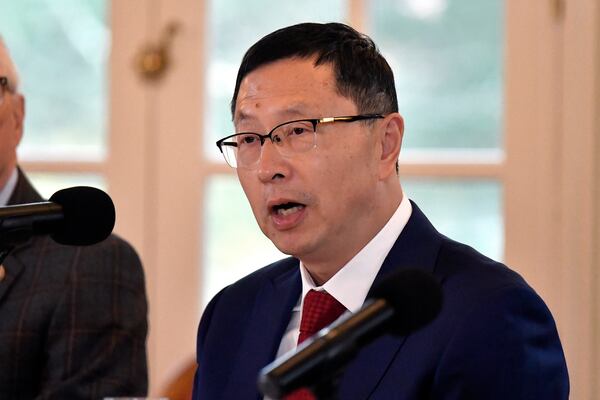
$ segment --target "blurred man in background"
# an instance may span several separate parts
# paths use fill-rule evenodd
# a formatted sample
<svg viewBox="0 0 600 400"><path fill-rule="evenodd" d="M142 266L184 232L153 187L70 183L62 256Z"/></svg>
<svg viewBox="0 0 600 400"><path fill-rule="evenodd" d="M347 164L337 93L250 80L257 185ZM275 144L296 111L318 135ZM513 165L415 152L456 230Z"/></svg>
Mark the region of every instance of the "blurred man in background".
<svg viewBox="0 0 600 400"><path fill-rule="evenodd" d="M339 380L339 399L498 399L568 399L569 385L564 355L552 315L536 292L514 271L438 233L414 202L405 197L396 169L404 132L404 121L399 113L392 70L371 39L342 24L304 24L283 28L264 37L249 49L241 63L232 100L232 115L236 133L216 142L229 165L234 167L261 230L279 250L292 256L257 271L218 292L204 311L198 333L195 393L197 399L260 398L256 383L260 369L336 319L345 309L356 313L377 284L396 272L416 269L433 276L441 285L444 300L440 314L431 323L412 333L397 337L386 335L364 347L349 364ZM312 399L306 389L294 392L288 399ZM237 251L235 237L223 244L224 251ZM333 372L339 365L330 365L319 373Z"/></svg>
<svg viewBox="0 0 600 400"><path fill-rule="evenodd" d="M59 245L46 236L34 237L16 246L0 266L0 399L96 399L108 396L144 396L147 392L147 362L146 358L147 306L143 269L135 251L126 241L112 235L104 241L95 245L82 247ZM19 81L16 69L3 42L0 37L0 206L44 201L18 166L16 150L22 136L25 111L25 99L19 92Z"/></svg>

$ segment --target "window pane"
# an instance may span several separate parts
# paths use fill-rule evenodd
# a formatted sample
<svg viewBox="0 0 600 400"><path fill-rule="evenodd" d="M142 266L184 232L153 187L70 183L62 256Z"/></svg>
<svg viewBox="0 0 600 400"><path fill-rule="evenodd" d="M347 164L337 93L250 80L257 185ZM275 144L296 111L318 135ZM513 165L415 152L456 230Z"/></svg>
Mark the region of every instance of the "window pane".
<svg viewBox="0 0 600 400"><path fill-rule="evenodd" d="M265 35L279 28L301 22L327 22L340 20L344 18L346 0L333 0L325 2L321 0L305 0L300 2L269 0L246 1L232 0L211 0L209 5L210 9L208 15L207 23L209 27L208 38L208 72L206 81L207 87L207 103L205 132L204 139L206 157L221 161L222 157L215 145L216 140L232 133L231 116L229 106L235 85L237 70L245 51L254 43Z"/></svg>
<svg viewBox="0 0 600 400"><path fill-rule="evenodd" d="M204 211L205 230L204 237L204 266L202 280L202 292L203 304L207 303L220 289L259 268L284 257L264 235L260 230L254 218L247 200L236 177L231 175L219 175L209 179L206 188L208 194Z"/></svg>
<svg viewBox="0 0 600 400"><path fill-rule="evenodd" d="M501 186L498 182L489 180L478 180L456 179L448 180L420 178L416 179L403 179L402 183L405 194L418 205L434 225L438 231L452 239L468 244L489 257L500 261L503 257L504 239L504 230L502 214L501 194Z"/></svg>
<svg viewBox="0 0 600 400"><path fill-rule="evenodd" d="M91 186L106 191L106 183L104 179L101 175L89 173L61 173L39 172L28 172L27 175L36 189L43 197L47 199L58 190L75 186Z"/></svg>
<svg viewBox="0 0 600 400"><path fill-rule="evenodd" d="M20 72L21 90L26 96L27 113L24 138L19 150L22 157L47 159L50 155L54 159L58 158L97 159L103 157L105 150L106 103L106 65L109 40L109 31L106 18L106 0L72 0L50 1L21 0L0 2L0 24L4 38Z"/></svg>
<svg viewBox="0 0 600 400"><path fill-rule="evenodd" d="M501 148L502 98L503 0L472 1L458 0L377 0L369 3L370 7L369 25L372 37L381 49L394 71L398 96L400 113L405 117L406 130L403 148Z"/></svg>

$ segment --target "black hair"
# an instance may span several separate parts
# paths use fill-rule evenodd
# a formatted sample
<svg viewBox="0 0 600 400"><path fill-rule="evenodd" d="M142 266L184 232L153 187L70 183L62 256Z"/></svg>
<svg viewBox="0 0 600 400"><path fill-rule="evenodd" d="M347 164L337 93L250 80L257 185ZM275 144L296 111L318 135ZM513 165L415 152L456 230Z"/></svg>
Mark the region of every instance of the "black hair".
<svg viewBox="0 0 600 400"><path fill-rule="evenodd" d="M398 107L393 74L392 70L377 48L372 39L349 26L339 23L302 23L274 31L256 42L244 55L237 76L235 89L231 102L232 117L235 112L237 98L241 82L245 76L261 66L278 60L297 57L302 59L315 58L315 65L331 64L335 75L337 91L341 95L354 101L360 113L380 113L385 114L398 111Z"/></svg>

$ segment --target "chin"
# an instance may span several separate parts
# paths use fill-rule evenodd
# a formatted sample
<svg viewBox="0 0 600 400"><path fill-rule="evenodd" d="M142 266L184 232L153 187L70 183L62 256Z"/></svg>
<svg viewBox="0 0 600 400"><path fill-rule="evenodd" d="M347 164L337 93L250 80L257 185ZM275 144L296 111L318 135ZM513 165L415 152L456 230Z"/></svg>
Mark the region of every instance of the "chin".
<svg viewBox="0 0 600 400"><path fill-rule="evenodd" d="M279 251L287 255L295 257L299 259L304 252L303 246L299 246L298 243L289 243L289 241L274 240L270 238L272 242Z"/></svg>
<svg viewBox="0 0 600 400"><path fill-rule="evenodd" d="M300 259L313 251L317 248L318 240L316 240L316 234L310 235L308 238L305 232L304 233L297 231L278 231L271 231L266 235L279 251L283 253Z"/></svg>
<svg viewBox="0 0 600 400"><path fill-rule="evenodd" d="M295 257L298 257L298 251L292 246L282 245L273 241L273 243L278 250L284 254Z"/></svg>

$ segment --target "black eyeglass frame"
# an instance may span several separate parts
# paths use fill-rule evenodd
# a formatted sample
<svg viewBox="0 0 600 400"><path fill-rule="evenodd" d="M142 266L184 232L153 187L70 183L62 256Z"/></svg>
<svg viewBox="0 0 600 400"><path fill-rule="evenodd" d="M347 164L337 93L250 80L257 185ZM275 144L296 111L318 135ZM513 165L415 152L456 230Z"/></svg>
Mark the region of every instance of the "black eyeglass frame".
<svg viewBox="0 0 600 400"><path fill-rule="evenodd" d="M310 122L313 126L314 133L316 133L316 128L318 124L321 124L337 122L347 122L347 123L364 120L375 119L382 119L386 116L382 114L361 114L359 115L349 116L327 117L307 119L301 119L289 121L279 124L272 129L266 134L261 134L254 132L241 132L228 136L217 141L216 144L223 156L225 155L222 146L239 147L236 141L227 141L232 138L243 135L255 135L259 138L261 146L263 146L267 138L274 142L272 135L274 131L275 131L282 126L293 123L300 122Z"/></svg>

